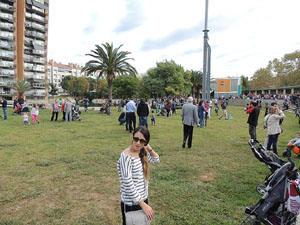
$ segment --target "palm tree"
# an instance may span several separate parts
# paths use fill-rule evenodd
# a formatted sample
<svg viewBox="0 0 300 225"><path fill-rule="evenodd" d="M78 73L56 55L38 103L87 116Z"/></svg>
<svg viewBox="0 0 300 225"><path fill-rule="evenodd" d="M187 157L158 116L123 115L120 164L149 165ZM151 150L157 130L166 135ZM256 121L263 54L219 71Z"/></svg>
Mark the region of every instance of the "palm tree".
<svg viewBox="0 0 300 225"><path fill-rule="evenodd" d="M94 58L94 59L87 62L81 71L87 73L87 75L93 74L100 71L99 76L105 75L107 80L109 92L109 100L112 100L112 83L116 75L130 74L135 76L137 72L135 68L126 61L131 60L135 60L132 58L128 58L128 55L132 53L125 51L119 51L122 45L114 49L113 44L106 43L101 46L97 45L95 50L91 50L92 54L85 54Z"/></svg>
<svg viewBox="0 0 300 225"><path fill-rule="evenodd" d="M191 74L192 90L192 95L198 99L199 97L200 99L200 89L202 89L202 79L203 75L201 71L197 71L191 70ZM196 92L196 96L195 94Z"/></svg>
<svg viewBox="0 0 300 225"><path fill-rule="evenodd" d="M49 83L48 85L50 88L49 94L53 96L57 95L58 94L57 91L58 93L58 88L56 87L54 83Z"/></svg>
<svg viewBox="0 0 300 225"><path fill-rule="evenodd" d="M18 98L20 97L24 97L23 96L25 92L30 90L31 88L30 82L29 84L26 80L22 79L23 80L18 80L13 84L12 89L16 90L18 94Z"/></svg>

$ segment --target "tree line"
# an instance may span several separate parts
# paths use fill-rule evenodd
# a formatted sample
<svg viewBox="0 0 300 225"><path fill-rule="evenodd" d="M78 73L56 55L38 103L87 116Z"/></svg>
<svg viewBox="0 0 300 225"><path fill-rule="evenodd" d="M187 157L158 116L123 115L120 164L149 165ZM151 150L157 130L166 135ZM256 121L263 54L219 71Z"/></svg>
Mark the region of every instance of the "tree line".
<svg viewBox="0 0 300 225"><path fill-rule="evenodd" d="M276 59L270 60L265 68L261 68L256 71L253 76L249 82L249 86L256 89L274 87L291 86L300 85L300 49L295 51L284 55L281 59Z"/></svg>
<svg viewBox="0 0 300 225"><path fill-rule="evenodd" d="M131 73L118 75L112 81L112 89L111 96L114 98L120 98L124 99L132 97L143 97L148 98L152 97L156 98L171 95L188 95L192 93L195 97L200 97L200 91L202 87L202 72L191 70L192 71L186 70L180 65L171 60L171 61L166 60L157 63L155 67L149 69L146 73L139 76ZM69 94L73 96L85 96L89 98L109 98L109 87L107 77L101 75L96 78L87 76L88 77L83 77L65 76L61 83L62 88Z"/></svg>

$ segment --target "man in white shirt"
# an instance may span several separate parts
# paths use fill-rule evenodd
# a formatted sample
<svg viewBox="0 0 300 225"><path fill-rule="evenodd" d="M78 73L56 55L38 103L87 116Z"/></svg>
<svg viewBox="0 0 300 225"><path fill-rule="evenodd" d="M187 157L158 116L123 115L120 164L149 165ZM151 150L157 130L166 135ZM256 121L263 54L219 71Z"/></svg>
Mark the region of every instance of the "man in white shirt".
<svg viewBox="0 0 300 225"><path fill-rule="evenodd" d="M126 104L126 108L127 114L129 118L129 131L130 133L133 131L131 130L136 128L136 118L135 113L136 107L135 103L132 99Z"/></svg>

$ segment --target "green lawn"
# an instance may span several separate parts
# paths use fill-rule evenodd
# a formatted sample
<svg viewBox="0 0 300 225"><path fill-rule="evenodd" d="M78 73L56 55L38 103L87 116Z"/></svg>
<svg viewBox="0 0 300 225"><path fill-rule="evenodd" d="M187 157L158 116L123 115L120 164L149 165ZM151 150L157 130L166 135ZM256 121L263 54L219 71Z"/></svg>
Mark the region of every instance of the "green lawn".
<svg viewBox="0 0 300 225"><path fill-rule="evenodd" d="M39 224L106 224L121 224L119 181L116 167L121 151L131 143L131 134L126 132L124 126L119 126L117 119L120 114L112 108L112 115L108 116L92 111L82 113L83 121L68 123L50 121L51 111L41 109L39 117L41 123L24 127L21 116L11 116L11 109L7 121L0 121L0 225ZM244 217L244 208L257 202L260 197L255 190L256 185L262 182L269 172L268 167L255 158L247 143L249 137L247 119L242 107L229 107L229 112L234 116L232 120L218 120L214 112L206 128L195 128L192 149L182 149L182 128L180 112L170 118L156 116L157 126L150 126L151 138L151 146L159 153L161 163L151 166L149 194L150 204L155 212L153 224L171 225L175 224L216 225L240 224ZM287 114L283 127L284 131L279 138L279 153L281 154L289 140L294 138L299 128L294 114ZM258 134L259 140L264 140L266 133L262 127L264 109L261 113ZM300 160L293 156L297 166L300 166Z"/></svg>

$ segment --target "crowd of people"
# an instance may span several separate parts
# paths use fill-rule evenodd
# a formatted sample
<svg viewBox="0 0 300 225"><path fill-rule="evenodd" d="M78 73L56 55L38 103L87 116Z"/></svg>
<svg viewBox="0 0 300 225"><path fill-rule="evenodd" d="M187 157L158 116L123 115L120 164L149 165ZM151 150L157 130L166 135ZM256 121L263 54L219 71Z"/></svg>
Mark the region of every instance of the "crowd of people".
<svg viewBox="0 0 300 225"><path fill-rule="evenodd" d="M197 103L191 96L187 98L168 98L156 99L149 102L146 98L121 100L116 104L109 101L105 102L100 109L100 112L110 115L110 108L113 104L118 107L120 125L125 124L125 129L133 135L129 146L123 150L118 161L117 167L120 180L121 200L121 209L123 224L134 224L140 220L151 221L154 215L154 211L150 205L148 197L149 163L160 163L159 154L150 146L149 117L153 126L157 125L156 116L172 117L176 113L176 109L182 107L181 114L181 121L183 125L183 137L182 148L192 148L193 132L195 127L203 128L208 126L208 121L214 109L216 115L219 120L223 118L226 120L233 118L227 111L228 99L224 98L217 98L206 101L202 100ZM285 117L285 115L274 100L266 109L264 116L264 127L266 131L265 145L266 149L278 154L277 148L278 138L283 131L281 125ZM72 110L79 111L80 100L76 98L72 103L71 99L67 98L65 99L55 99L51 101L50 108L52 113L50 121L58 121L60 112L62 112L62 120L66 122L71 122L73 118ZM258 139L256 130L262 106L260 98L253 98L249 105L246 106L245 113L249 115L247 122L249 126L249 137L258 143ZM14 110L17 113L22 112L22 118L25 126L29 125L29 107L26 100L20 98L14 100ZM39 107L33 103L31 111L31 124L40 123L38 118L39 112ZM7 101L3 97L1 101L5 120L7 118ZM84 106L85 112L88 112L89 100L86 98L81 101ZM290 104L296 103L298 99L292 97L286 97L286 101ZM300 132L292 143L300 143ZM222 111L219 116L220 107Z"/></svg>

